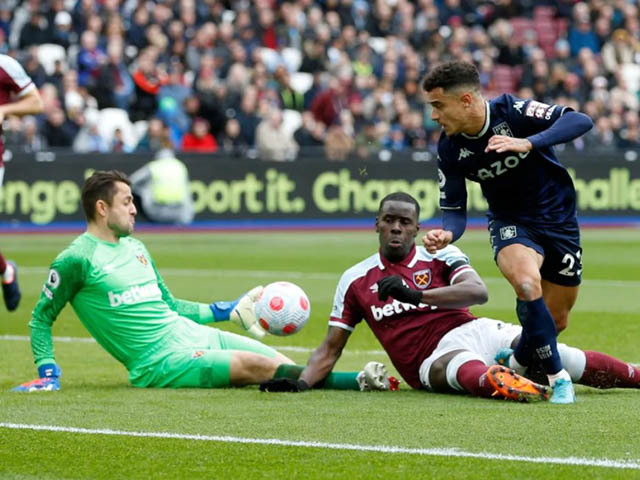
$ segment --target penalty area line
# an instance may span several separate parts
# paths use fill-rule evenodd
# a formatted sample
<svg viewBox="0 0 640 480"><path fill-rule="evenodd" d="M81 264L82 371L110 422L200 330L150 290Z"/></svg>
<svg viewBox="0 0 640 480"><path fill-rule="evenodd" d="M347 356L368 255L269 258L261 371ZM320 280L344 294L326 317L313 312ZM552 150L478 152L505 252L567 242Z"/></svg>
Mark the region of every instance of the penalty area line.
<svg viewBox="0 0 640 480"><path fill-rule="evenodd" d="M45 425L5 423L0 422L0 428L19 430L28 430L79 434L120 436L217 442L266 445L307 448L313 448L342 451L357 451L396 454L482 459L486 460L513 461L543 464L553 464L640 470L640 461L632 461L590 458L570 457L534 457L483 452L470 452L454 448L415 448L381 445L369 445L300 441L271 438L251 438L228 436L185 434L166 432L146 432L105 429L94 429Z"/></svg>

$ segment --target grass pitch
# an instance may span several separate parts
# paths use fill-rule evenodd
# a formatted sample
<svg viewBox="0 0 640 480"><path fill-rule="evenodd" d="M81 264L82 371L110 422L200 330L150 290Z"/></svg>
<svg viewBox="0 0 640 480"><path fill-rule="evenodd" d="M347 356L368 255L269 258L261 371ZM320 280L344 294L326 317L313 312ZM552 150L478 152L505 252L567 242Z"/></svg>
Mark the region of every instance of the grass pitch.
<svg viewBox="0 0 640 480"><path fill-rule="evenodd" d="M572 406L530 405L412 391L404 385L400 392L368 392L313 391L302 394L261 394L256 387L222 390L140 390L129 387L125 369L87 338L88 334L68 306L53 327L56 351L63 372L61 392L24 395L7 392L11 387L35 377L26 326L52 258L74 237L70 235L4 236L1 247L4 253L18 262L24 298L19 310L12 314L0 311L0 478L120 478L127 479L170 478L626 478L640 478L639 391L620 390L600 391L577 386L578 403ZM183 234L146 234L137 236L145 241L174 296L202 301L233 298L257 284L289 279L304 288L312 303L312 317L303 331L289 338L269 337L266 341L302 364L311 351L324 337L335 287L341 271L378 249L375 233L315 232L309 233ZM638 311L640 286L640 233L636 231L584 231L584 282L567 331L561 335L561 341L586 349L600 350L639 364L640 315ZM472 309L476 315L516 322L513 293L493 263L486 232L467 232L459 243L489 287L490 302ZM357 371L369 360L389 361L364 323L355 330L336 369Z"/></svg>

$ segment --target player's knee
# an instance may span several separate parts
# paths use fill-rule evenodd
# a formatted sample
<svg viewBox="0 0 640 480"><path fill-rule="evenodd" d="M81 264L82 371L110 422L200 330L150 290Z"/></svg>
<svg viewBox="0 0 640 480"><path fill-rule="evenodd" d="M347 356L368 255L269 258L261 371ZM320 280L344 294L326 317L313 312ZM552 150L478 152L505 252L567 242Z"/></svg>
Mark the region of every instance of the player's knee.
<svg viewBox="0 0 640 480"><path fill-rule="evenodd" d="M528 275L518 275L512 282L517 295L522 300L531 301L541 297L542 293L541 282L539 276L538 278Z"/></svg>
<svg viewBox="0 0 640 480"><path fill-rule="evenodd" d="M258 354L249 352L237 351L232 355L230 363L230 380L232 385L238 385L255 384L263 382L272 378L278 366L285 362L278 358L271 358Z"/></svg>

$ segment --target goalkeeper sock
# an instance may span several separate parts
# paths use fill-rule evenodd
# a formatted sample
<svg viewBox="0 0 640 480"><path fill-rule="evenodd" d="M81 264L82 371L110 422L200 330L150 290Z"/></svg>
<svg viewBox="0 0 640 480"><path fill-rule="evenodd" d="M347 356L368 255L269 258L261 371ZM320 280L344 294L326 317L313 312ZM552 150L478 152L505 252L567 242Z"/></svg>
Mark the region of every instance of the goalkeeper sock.
<svg viewBox="0 0 640 480"><path fill-rule="evenodd" d="M323 380L314 385L313 388L345 390L360 390L360 389L357 379L358 372L332 372ZM282 364L277 369L273 377L274 379L281 378L287 378L298 379L305 367L303 366L287 364Z"/></svg>

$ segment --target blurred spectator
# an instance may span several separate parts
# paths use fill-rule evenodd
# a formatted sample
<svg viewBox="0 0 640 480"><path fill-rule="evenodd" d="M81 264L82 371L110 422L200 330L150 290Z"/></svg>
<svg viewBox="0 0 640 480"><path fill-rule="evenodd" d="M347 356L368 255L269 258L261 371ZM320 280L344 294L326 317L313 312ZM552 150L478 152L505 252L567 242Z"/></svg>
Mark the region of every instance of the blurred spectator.
<svg viewBox="0 0 640 480"><path fill-rule="evenodd" d="M98 130L98 114L94 110L86 114L84 118L83 125L75 137L72 147L74 152L81 153L104 153L109 150L107 142L100 134Z"/></svg>
<svg viewBox="0 0 640 480"><path fill-rule="evenodd" d="M107 60L104 64L100 66L96 84L92 91L98 103L99 108L108 108L113 107L128 110L134 91L134 83L126 65L123 60L123 45L121 40L116 37L111 40L107 47Z"/></svg>
<svg viewBox="0 0 640 480"><path fill-rule="evenodd" d="M251 147L245 142L241 136L241 130L239 122L234 118L227 120L224 131L220 136L217 142L221 149L224 153L233 156L239 156L244 154Z"/></svg>
<svg viewBox="0 0 640 480"><path fill-rule="evenodd" d="M66 118L63 110L60 107L45 111L47 116L43 128L43 134L49 147L71 147L78 129Z"/></svg>
<svg viewBox="0 0 640 480"><path fill-rule="evenodd" d="M67 50L71 44L76 42L77 36L72 30L72 16L66 11L62 10L57 12L54 18L53 25L49 33L49 42L63 46Z"/></svg>
<svg viewBox="0 0 640 480"><path fill-rule="evenodd" d="M77 55L78 77L78 85L84 87L94 87L98 78L100 66L106 61L106 56L103 50L98 46L96 33L90 30L87 30L82 33L81 40L81 47Z"/></svg>
<svg viewBox="0 0 640 480"><path fill-rule="evenodd" d="M135 99L130 108L131 117L132 121L144 120L155 114L157 109L157 96L162 86L167 83L168 78L165 72L155 63L157 59L157 53L154 47L148 47L139 54L137 68L133 75L133 79L135 86Z"/></svg>
<svg viewBox="0 0 640 480"><path fill-rule="evenodd" d="M24 49L33 45L39 45L48 42L48 37L45 26L46 25L46 21L37 9L32 11L29 21L26 25L23 26L20 32L19 43L19 48Z"/></svg>
<svg viewBox="0 0 640 480"><path fill-rule="evenodd" d="M291 133L286 131L283 127L282 113L279 109L274 107L269 112L266 118L259 123L256 129L256 146L259 153L259 157L263 160L272 160L279 161L294 160L297 154L298 146Z"/></svg>
<svg viewBox="0 0 640 480"><path fill-rule="evenodd" d="M154 117L149 120L146 132L139 141L135 149L136 152L156 152L163 149L173 149L168 128L161 119Z"/></svg>
<svg viewBox="0 0 640 480"><path fill-rule="evenodd" d="M187 86L184 76L184 69L182 63L176 60L169 65L167 83L160 88L158 95L159 102L158 111L158 115L162 118L172 131L172 135L176 140L180 140L183 134L188 130L190 121L185 111L184 106L185 101L192 93L191 88Z"/></svg>
<svg viewBox="0 0 640 480"><path fill-rule="evenodd" d="M114 130L113 136L109 150L113 152L129 153L134 150L133 146L126 143L122 130L119 127Z"/></svg>
<svg viewBox="0 0 640 480"><path fill-rule="evenodd" d="M191 130L184 135L182 139L182 151L187 152L200 152L213 153L217 151L218 147L215 137L210 132L209 122L202 118L195 118L192 123Z"/></svg>
<svg viewBox="0 0 640 480"><path fill-rule="evenodd" d="M321 147L325 144L325 139L326 129L323 123L314 119L313 114L309 111L302 112L302 124L294 133L294 139L300 148L310 147L314 148Z"/></svg>
<svg viewBox="0 0 640 480"><path fill-rule="evenodd" d="M290 109L302 112L305 108L305 103L304 94L293 89L290 84L290 76L284 65L280 65L274 72L274 78L278 85L278 91L281 109Z"/></svg>
<svg viewBox="0 0 640 480"><path fill-rule="evenodd" d="M31 78L36 86L36 87L40 88L45 83L47 79L47 75L42 65L38 62L37 53L37 47L32 47L23 62L24 68L26 72Z"/></svg>

